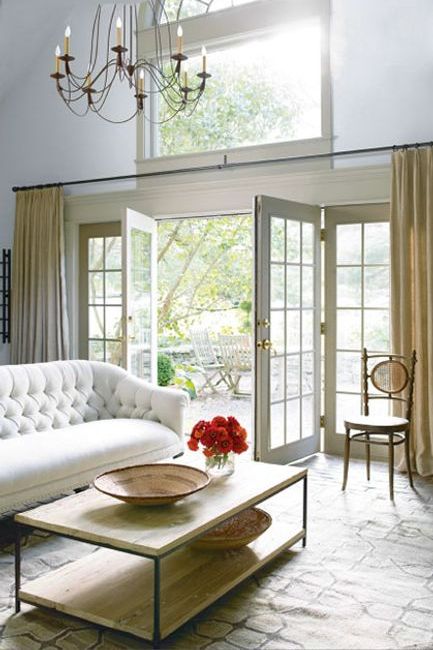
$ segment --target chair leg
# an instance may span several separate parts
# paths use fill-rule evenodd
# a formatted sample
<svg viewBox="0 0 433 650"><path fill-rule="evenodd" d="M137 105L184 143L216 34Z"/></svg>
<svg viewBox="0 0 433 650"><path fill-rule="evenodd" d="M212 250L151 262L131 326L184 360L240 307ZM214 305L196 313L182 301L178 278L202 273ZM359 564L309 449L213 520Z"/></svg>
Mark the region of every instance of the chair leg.
<svg viewBox="0 0 433 650"><path fill-rule="evenodd" d="M371 458L370 449L370 445L368 441L366 444L366 463L367 479L369 482L370 478L370 462ZM366 440L369 441L370 439L370 434L366 432Z"/></svg>
<svg viewBox="0 0 433 650"><path fill-rule="evenodd" d="M406 464L409 481L410 487L412 488L414 487L413 483L413 479L410 458L410 437L409 432L406 432L404 445L405 447L405 454Z"/></svg>
<svg viewBox="0 0 433 650"><path fill-rule="evenodd" d="M389 485L390 499L394 501L394 453L393 434L389 434L388 452L389 474Z"/></svg>
<svg viewBox="0 0 433 650"><path fill-rule="evenodd" d="M346 488L348 478L348 474L350 454L350 429L346 428L345 448L344 451L344 466L343 481L342 490L344 491Z"/></svg>

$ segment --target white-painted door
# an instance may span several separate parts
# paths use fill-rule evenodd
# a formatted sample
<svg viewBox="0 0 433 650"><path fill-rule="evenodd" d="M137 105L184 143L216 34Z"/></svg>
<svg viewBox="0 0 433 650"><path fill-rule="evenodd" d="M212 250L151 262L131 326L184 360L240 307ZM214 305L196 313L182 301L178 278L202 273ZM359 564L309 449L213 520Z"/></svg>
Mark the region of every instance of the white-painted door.
<svg viewBox="0 0 433 650"><path fill-rule="evenodd" d="M364 346L372 353L390 352L390 278L389 255L390 242L389 219L389 204L367 204L330 207L325 209L325 357L325 452L342 454L344 446L344 419L359 415L362 411L361 353ZM390 400L372 400L372 413L387 414ZM364 445L354 445L353 454L365 454ZM383 457L382 449L373 445L372 453L378 458Z"/></svg>
<svg viewBox="0 0 433 650"><path fill-rule="evenodd" d="M122 318L123 326L123 359L124 367L137 376L153 382L157 381L157 314L156 310L157 280L157 231L156 222L151 218L131 209L127 208L122 215L122 264L123 274L122 278L123 286Z"/></svg>
<svg viewBox="0 0 433 650"><path fill-rule="evenodd" d="M255 235L256 257L255 275L256 409L256 457L264 462L287 463L316 452L320 447L320 214L320 208L265 196L256 196L255 201Z"/></svg>

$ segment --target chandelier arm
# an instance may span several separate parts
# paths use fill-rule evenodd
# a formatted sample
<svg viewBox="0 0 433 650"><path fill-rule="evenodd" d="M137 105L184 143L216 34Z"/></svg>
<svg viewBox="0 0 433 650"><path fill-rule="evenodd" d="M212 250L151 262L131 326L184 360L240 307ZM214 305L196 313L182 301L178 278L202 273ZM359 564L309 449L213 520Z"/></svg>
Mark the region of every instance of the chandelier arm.
<svg viewBox="0 0 433 650"><path fill-rule="evenodd" d="M95 17L92 28L91 39L91 45L89 57L89 71L93 72L95 68L98 54L99 34L101 8L101 6L99 3L97 9ZM96 45L95 42L95 36L96 38Z"/></svg>
<svg viewBox="0 0 433 650"><path fill-rule="evenodd" d="M80 113L81 112L76 111L71 104L64 99L63 95L60 95L62 98L68 109L75 115L79 117L83 117L87 115L89 111L89 107L87 104L85 111Z"/></svg>
<svg viewBox="0 0 433 650"><path fill-rule="evenodd" d="M104 89L100 95L100 96L94 104L97 108L98 106L98 111L102 110L107 100L112 87L116 78L116 74L114 74L109 84ZM118 122L121 123L123 122Z"/></svg>
<svg viewBox="0 0 433 650"><path fill-rule="evenodd" d="M110 59L104 66L92 81L92 85L96 83L101 77L104 77L104 81L103 86L101 90L94 89L95 94L100 94L104 93L107 88L111 87L117 75L117 59ZM112 77L108 82L108 77L110 70L114 66Z"/></svg>
<svg viewBox="0 0 433 650"><path fill-rule="evenodd" d="M159 67L161 67L163 59L162 52L163 51L162 44L162 40L159 11L156 11L156 3L160 0L151 0L154 17L154 24L153 29L154 33L155 59Z"/></svg>
<svg viewBox="0 0 433 650"><path fill-rule="evenodd" d="M138 113L138 109L129 117L122 120L113 120L105 116L97 110L96 109L92 109L93 112L97 114L100 118L109 123L114 124L124 124L132 120L136 117Z"/></svg>
<svg viewBox="0 0 433 650"><path fill-rule="evenodd" d="M96 106L102 108L107 100L112 87L115 81L117 75L115 71L110 81L103 89L99 91L95 91L95 93L92 93L92 100L94 95L98 95L92 103Z"/></svg>
<svg viewBox="0 0 433 650"><path fill-rule="evenodd" d="M107 37L106 55L105 56L106 65L108 65L110 61L110 51L111 37L112 27L116 10L117 5L114 4L110 17L109 21ZM107 72L104 82L104 88L107 84L108 78L108 67Z"/></svg>
<svg viewBox="0 0 433 650"><path fill-rule="evenodd" d="M159 89L154 91L149 88L149 94L161 93L171 89L181 95L179 80L176 74L170 75L172 76L167 75L151 61L144 59L138 61L136 65L138 67L142 67L146 68L152 79ZM161 83L162 79L166 83Z"/></svg>
<svg viewBox="0 0 433 650"><path fill-rule="evenodd" d="M139 48L138 43L139 23L137 8L137 4L134 5L135 21L135 60L139 59L138 58Z"/></svg>
<svg viewBox="0 0 433 650"><path fill-rule="evenodd" d="M154 120L149 117L146 113L143 113L144 119L151 124L160 125L164 124L168 122L175 117L181 112L182 112L183 108L179 108L175 110L174 110L171 115L167 118L163 120Z"/></svg>

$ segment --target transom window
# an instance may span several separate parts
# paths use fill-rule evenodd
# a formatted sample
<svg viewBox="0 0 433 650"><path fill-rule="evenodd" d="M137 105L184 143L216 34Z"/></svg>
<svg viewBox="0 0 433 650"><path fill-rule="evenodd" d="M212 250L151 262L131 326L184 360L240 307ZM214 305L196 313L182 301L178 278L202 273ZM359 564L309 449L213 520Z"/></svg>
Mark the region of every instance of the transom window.
<svg viewBox="0 0 433 650"><path fill-rule="evenodd" d="M321 136L321 64L320 25L317 19L292 26L265 38L253 38L223 49L210 52L208 59L212 76L195 112L191 116L180 114L170 121L165 122L171 111L165 102L160 102L159 118L162 123L159 132L159 155L163 156L311 138ZM190 57L189 72L193 77L201 68L201 56Z"/></svg>
<svg viewBox="0 0 433 650"><path fill-rule="evenodd" d="M198 15L221 10L249 3L256 0L165 0L164 5L164 10L161 17L161 22L171 21L177 21Z"/></svg>
<svg viewBox="0 0 433 650"><path fill-rule="evenodd" d="M241 148L261 146L260 156L266 144L273 147L269 155L299 154L302 150L309 151L314 142L315 151L320 151L322 145L316 141L331 136L328 41L329 5L321 0L304 0L301 4L281 0L166 0L162 14L162 49L168 51L169 43L175 42L178 21L182 26L184 51L188 58L188 80L192 81L202 69L201 45L207 45L207 71L213 76L207 81L205 92L193 114L186 112L166 121L172 113L157 91L148 98L142 127L143 145L139 143L138 160L163 156L199 154L237 149L237 159L254 155L250 150L242 152ZM140 31L141 52L150 60L154 54L154 28L146 28Z"/></svg>

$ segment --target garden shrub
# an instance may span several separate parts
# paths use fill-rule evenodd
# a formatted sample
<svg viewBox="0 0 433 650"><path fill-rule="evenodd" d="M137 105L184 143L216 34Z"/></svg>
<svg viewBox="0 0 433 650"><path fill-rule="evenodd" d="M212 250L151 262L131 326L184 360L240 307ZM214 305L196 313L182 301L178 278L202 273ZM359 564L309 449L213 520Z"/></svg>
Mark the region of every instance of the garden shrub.
<svg viewBox="0 0 433 650"><path fill-rule="evenodd" d="M171 384L174 378L175 374L175 368L173 363L170 357L166 354L162 353L158 353L158 359L157 363L158 367L158 386L167 386Z"/></svg>

